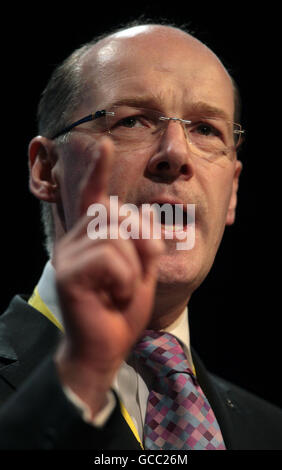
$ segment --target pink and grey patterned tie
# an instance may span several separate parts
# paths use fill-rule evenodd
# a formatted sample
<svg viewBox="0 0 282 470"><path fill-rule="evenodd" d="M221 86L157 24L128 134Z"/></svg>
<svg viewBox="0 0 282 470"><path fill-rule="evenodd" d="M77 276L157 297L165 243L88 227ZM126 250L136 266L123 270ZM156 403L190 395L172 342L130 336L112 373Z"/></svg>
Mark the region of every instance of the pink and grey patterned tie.
<svg viewBox="0 0 282 470"><path fill-rule="evenodd" d="M151 369L156 377L148 399L144 430L144 441L145 449L166 450L180 449L199 450L225 450L223 438L214 414L188 363L183 350L176 338L172 334L150 330L146 330L144 335L135 348L135 353L144 364Z"/></svg>

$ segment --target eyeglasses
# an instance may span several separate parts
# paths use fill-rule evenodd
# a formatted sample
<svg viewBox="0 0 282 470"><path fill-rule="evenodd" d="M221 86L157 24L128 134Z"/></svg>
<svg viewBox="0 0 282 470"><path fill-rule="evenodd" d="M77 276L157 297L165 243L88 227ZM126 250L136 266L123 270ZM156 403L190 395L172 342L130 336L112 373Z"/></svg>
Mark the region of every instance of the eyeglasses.
<svg viewBox="0 0 282 470"><path fill-rule="evenodd" d="M245 132L240 124L234 123L218 117L210 116L191 116L191 120L184 119L173 117L166 117L159 111L150 109L125 106L114 106L108 110L100 110L81 119L73 123L60 131L53 136L54 139L70 131L74 128L84 123L91 122L91 126L86 130L89 130L98 137L108 133L111 136L117 146L130 150L145 148L153 145L166 130L169 123L181 123L186 137L193 148L194 152L205 157L212 156L227 155L238 148L242 141L242 137Z"/></svg>

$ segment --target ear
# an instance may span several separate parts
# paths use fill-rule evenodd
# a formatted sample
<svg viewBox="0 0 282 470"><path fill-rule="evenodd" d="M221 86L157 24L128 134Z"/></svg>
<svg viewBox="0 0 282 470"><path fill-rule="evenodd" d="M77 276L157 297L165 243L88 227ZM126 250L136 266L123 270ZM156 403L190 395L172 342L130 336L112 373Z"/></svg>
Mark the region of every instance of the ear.
<svg viewBox="0 0 282 470"><path fill-rule="evenodd" d="M237 193L239 181L239 177L242 170L242 162L238 160L236 160L235 164L235 168L233 178L232 191L228 210L226 220L226 225L231 225L233 224L235 220L237 201Z"/></svg>
<svg viewBox="0 0 282 470"><path fill-rule="evenodd" d="M52 171L58 160L57 153L55 150L55 145L53 141L41 136L37 136L29 143L29 187L31 192L39 199L50 202L57 202L58 198L58 183L55 178L55 172Z"/></svg>

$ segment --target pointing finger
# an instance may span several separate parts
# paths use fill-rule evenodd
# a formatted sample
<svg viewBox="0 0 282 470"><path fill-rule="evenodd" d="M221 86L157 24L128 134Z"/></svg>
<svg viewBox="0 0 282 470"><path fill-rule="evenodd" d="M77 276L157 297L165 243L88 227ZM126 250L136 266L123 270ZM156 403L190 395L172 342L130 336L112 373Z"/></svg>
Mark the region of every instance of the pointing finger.
<svg viewBox="0 0 282 470"><path fill-rule="evenodd" d="M91 159L91 164L85 176L82 181L80 191L80 214L82 215L86 213L89 206L94 203L104 201L108 194L108 187L114 156L114 146L110 138L106 137L100 140L98 144L94 142L93 148L89 147L87 151L93 152Z"/></svg>

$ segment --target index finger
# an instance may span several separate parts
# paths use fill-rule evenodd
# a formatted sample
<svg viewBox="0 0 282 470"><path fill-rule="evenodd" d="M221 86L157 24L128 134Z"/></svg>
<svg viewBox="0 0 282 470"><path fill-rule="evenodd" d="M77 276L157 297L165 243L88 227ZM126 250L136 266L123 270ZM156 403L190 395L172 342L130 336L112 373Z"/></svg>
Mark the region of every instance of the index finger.
<svg viewBox="0 0 282 470"><path fill-rule="evenodd" d="M110 138L104 137L98 142L93 143L93 148L87 150L94 153L91 157L92 161L88 171L82 181L80 189L80 193L79 210L81 216L86 213L88 208L91 204L105 200L108 196L108 188L109 180L113 164L114 152L114 146Z"/></svg>

